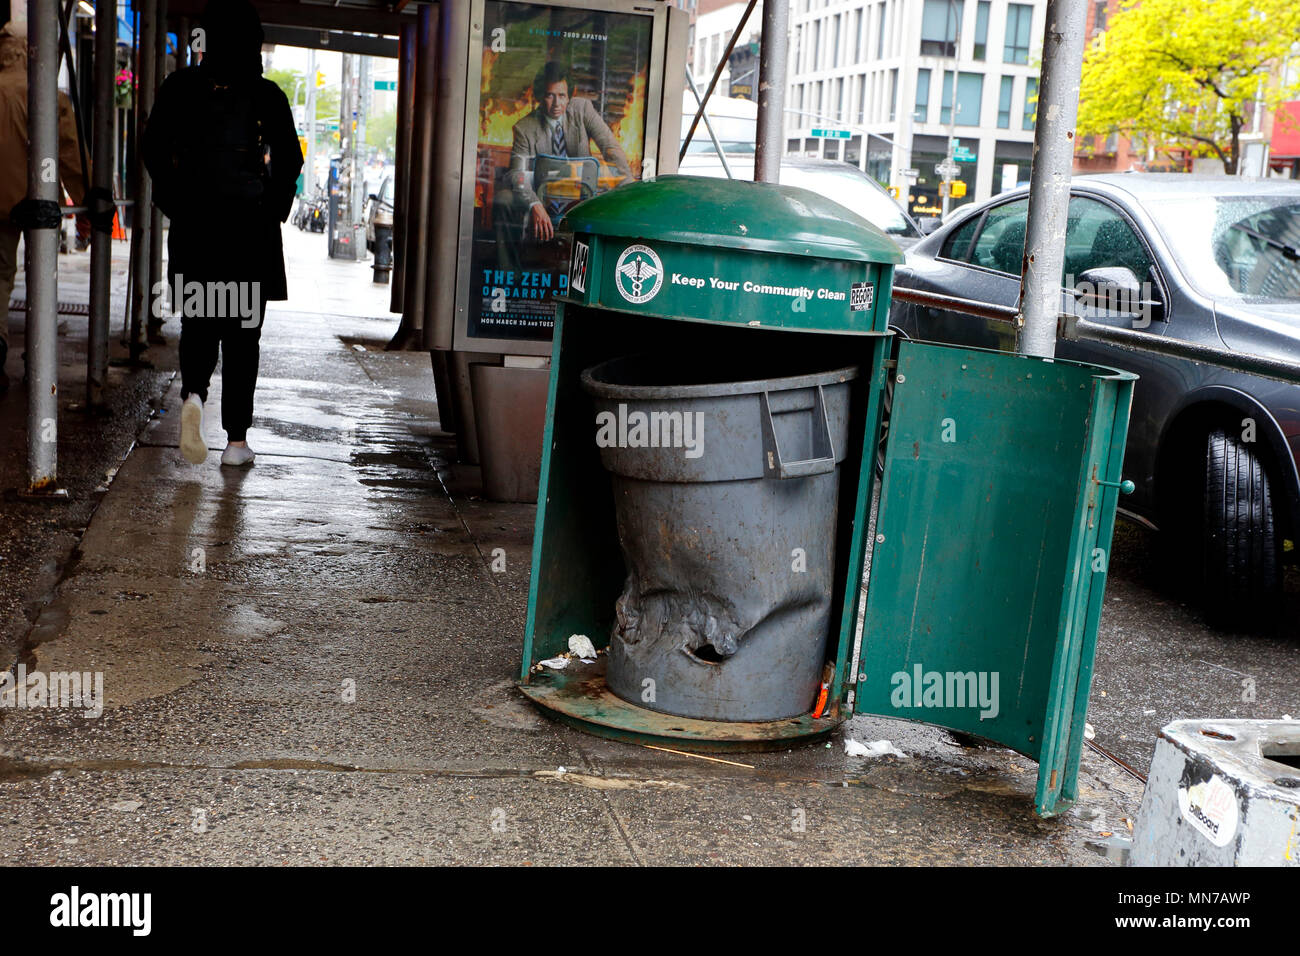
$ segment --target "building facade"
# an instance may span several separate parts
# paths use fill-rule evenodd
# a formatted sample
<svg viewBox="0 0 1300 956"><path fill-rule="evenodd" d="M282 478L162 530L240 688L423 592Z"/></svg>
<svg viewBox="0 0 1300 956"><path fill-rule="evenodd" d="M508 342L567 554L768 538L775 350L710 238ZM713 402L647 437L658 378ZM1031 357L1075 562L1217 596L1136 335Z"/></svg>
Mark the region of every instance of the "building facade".
<svg viewBox="0 0 1300 956"><path fill-rule="evenodd" d="M792 0L787 101L787 151L838 159L857 165L884 184L897 187L913 215L938 215L943 209L936 168L948 155L949 137L956 138L955 154L967 195L951 200L952 205L982 200L1028 180L1036 115L1037 83L1046 0ZM848 138L831 138L820 134L832 131Z"/></svg>

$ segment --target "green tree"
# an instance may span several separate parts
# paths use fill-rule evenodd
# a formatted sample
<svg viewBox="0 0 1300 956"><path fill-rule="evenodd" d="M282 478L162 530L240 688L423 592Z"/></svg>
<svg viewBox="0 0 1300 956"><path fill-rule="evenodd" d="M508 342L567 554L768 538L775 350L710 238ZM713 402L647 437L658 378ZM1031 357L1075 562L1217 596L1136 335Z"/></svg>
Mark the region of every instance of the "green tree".
<svg viewBox="0 0 1300 956"><path fill-rule="evenodd" d="M1166 154L1173 149L1187 150L1194 156L1218 156L1228 174L1236 173L1240 154L1240 135L1249 123L1251 108L1258 99L1266 109L1274 109L1280 101L1300 97L1300 83L1284 86L1282 66L1300 35L1300 5L1294 0L1125 0L1110 20L1109 25L1085 53L1077 130L1080 135L1107 135L1113 131L1142 138Z"/></svg>
<svg viewBox="0 0 1300 956"><path fill-rule="evenodd" d="M380 152L391 155L394 147L397 115L395 109L381 113L373 114L367 119L366 128L366 143L374 149Z"/></svg>
<svg viewBox="0 0 1300 956"><path fill-rule="evenodd" d="M301 102L305 92L306 79L301 71L288 69L272 69L264 72L264 77L275 83L285 94L291 105Z"/></svg>
<svg viewBox="0 0 1300 956"><path fill-rule="evenodd" d="M305 103L307 94L306 87L307 79L301 71L289 69L273 69L265 72L264 77L276 83L285 94L291 105L298 103ZM318 122L337 122L339 118L340 102L340 93L337 86L318 87L315 92L315 114Z"/></svg>

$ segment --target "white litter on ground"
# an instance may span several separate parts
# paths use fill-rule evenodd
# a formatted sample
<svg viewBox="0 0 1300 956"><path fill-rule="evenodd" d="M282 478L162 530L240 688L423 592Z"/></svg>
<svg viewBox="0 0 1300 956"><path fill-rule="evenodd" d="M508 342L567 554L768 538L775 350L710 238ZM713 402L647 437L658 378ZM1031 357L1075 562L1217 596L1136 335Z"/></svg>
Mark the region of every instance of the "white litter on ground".
<svg viewBox="0 0 1300 956"><path fill-rule="evenodd" d="M858 757L875 757L891 755L907 759L907 755L895 748L889 740L881 740L870 742L865 745L851 738L845 738L844 747L846 755Z"/></svg>
<svg viewBox="0 0 1300 956"><path fill-rule="evenodd" d="M585 663L591 663L595 661L597 655L593 643L586 635L576 634L570 636L568 643L570 652L579 658Z"/></svg>
<svg viewBox="0 0 1300 956"><path fill-rule="evenodd" d="M568 665L570 659L565 657L557 657L549 659L543 660L538 663L543 666L558 670L563 669Z"/></svg>
<svg viewBox="0 0 1300 956"><path fill-rule="evenodd" d="M1093 725L1089 723L1085 723L1084 734L1084 738L1087 740L1093 740L1095 737L1095 729Z"/></svg>

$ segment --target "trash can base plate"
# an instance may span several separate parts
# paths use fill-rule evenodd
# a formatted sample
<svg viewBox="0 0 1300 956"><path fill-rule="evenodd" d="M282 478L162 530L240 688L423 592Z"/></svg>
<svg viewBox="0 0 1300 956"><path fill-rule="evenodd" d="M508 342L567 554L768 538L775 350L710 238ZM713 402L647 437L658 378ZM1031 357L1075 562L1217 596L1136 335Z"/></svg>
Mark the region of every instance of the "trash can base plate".
<svg viewBox="0 0 1300 956"><path fill-rule="evenodd" d="M597 736L635 744L653 744L694 752L734 752L780 750L795 744L816 742L836 729L844 719L833 715L816 720L809 715L770 721L719 721L680 717L640 707L616 697L607 687L605 679L605 657L591 665L574 662L563 670L534 674L530 682L518 684L519 690L551 718Z"/></svg>

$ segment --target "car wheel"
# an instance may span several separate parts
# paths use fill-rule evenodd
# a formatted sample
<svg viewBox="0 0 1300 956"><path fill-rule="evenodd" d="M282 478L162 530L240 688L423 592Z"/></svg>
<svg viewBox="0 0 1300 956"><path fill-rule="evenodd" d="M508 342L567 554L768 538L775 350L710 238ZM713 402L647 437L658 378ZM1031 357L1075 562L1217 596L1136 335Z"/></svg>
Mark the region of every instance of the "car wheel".
<svg viewBox="0 0 1300 956"><path fill-rule="evenodd" d="M1207 617L1214 626L1239 630L1256 630L1270 626L1277 618L1281 594L1281 542L1276 522L1269 479L1260 457L1246 444L1219 428L1207 435L1203 500L1203 540L1204 604Z"/></svg>

